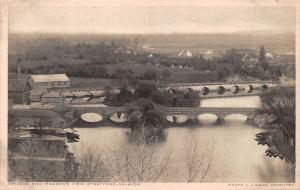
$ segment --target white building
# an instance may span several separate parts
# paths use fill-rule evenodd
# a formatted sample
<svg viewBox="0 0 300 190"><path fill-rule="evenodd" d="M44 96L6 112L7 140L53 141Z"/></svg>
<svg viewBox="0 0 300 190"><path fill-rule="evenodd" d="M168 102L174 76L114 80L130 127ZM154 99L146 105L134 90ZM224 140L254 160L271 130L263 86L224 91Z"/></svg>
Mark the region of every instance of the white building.
<svg viewBox="0 0 300 190"><path fill-rule="evenodd" d="M191 51L189 50L181 50L178 54L179 57L192 57L193 55Z"/></svg>
<svg viewBox="0 0 300 190"><path fill-rule="evenodd" d="M70 80L67 76L66 74L49 74L45 75L31 75L29 79L29 83L32 89L37 90L45 90L49 88L60 88L69 87L70 85Z"/></svg>

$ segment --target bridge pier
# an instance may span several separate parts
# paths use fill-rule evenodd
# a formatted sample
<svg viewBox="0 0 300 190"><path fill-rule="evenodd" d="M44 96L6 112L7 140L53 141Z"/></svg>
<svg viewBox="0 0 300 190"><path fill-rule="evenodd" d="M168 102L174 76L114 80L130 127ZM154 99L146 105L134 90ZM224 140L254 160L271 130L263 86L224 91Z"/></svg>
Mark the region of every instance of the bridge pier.
<svg viewBox="0 0 300 190"><path fill-rule="evenodd" d="M225 122L225 115L217 115L217 119L215 123L217 125L226 123Z"/></svg>
<svg viewBox="0 0 300 190"><path fill-rule="evenodd" d="M249 124L254 124L255 123L254 118L255 120L255 115L253 114L249 115L247 115L247 120L245 121Z"/></svg>
<svg viewBox="0 0 300 190"><path fill-rule="evenodd" d="M188 123L189 122L193 124L201 124L201 123L198 119L198 115L189 115L188 119Z"/></svg>
<svg viewBox="0 0 300 190"><path fill-rule="evenodd" d="M255 116L256 115L247 115L247 121L254 120Z"/></svg>
<svg viewBox="0 0 300 190"><path fill-rule="evenodd" d="M216 125L223 124L225 123L225 119L224 118L220 118L218 117L215 123Z"/></svg>

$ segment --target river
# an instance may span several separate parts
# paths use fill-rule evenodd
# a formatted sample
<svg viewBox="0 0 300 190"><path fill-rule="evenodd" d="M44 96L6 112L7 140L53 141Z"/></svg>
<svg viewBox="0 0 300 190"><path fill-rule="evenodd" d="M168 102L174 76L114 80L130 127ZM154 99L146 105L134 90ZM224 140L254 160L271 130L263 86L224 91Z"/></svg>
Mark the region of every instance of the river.
<svg viewBox="0 0 300 190"><path fill-rule="evenodd" d="M203 171L209 165L201 164L200 169L199 176L194 179L195 182L203 181L207 182L284 182L288 182L292 179L291 175L290 168L286 162L277 158L270 158L265 156L266 146L257 145L255 139L255 134L259 133L261 129L250 125L245 122L246 117L242 115L232 115L225 118L225 124L215 125L213 123L216 118L212 115L204 115L201 119L201 125L198 127L171 127L164 130L165 140L155 146L159 152L157 156L163 159L168 157L167 170L160 176L157 181L168 182L186 182L188 178L187 155L191 155L191 148L196 147L195 156L196 160L203 158L203 163L211 163L208 173L202 181L201 178ZM104 150L113 147L120 149L131 146L126 134L130 129L107 126L101 126L94 128L82 128L75 128L80 136L80 142L70 144L70 148L78 158L89 148L106 156L110 153ZM257 107L261 104L258 96L251 97L223 98L202 100L201 106L206 107Z"/></svg>

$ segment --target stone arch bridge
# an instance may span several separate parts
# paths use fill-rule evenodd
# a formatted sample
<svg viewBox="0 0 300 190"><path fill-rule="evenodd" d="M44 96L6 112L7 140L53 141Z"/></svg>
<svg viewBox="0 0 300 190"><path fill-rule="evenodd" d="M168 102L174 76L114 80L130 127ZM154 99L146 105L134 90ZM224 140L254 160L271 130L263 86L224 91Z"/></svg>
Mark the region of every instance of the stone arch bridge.
<svg viewBox="0 0 300 190"><path fill-rule="evenodd" d="M244 82L230 83L226 82L204 83L188 83L158 84L157 87L162 91L167 91L171 93L184 92L190 92L192 91L197 92L199 97L204 98L218 98L229 97L250 96L254 96L258 95L271 88L277 87L278 83L270 81L265 81L261 82ZM102 87L80 88L72 88L64 89L63 93L66 98L71 99L76 99L82 98L88 101L92 99L97 98L105 97L105 92L108 91L112 93L120 93L120 86L115 86L108 90ZM49 91L61 91L61 89L53 89ZM135 89L131 88L129 90L133 93Z"/></svg>
<svg viewBox="0 0 300 190"><path fill-rule="evenodd" d="M184 116L188 120L197 120L198 116L204 114L210 114L214 115L218 118L217 122L224 120L226 116L234 114L241 114L247 116L247 120L253 120L256 108L236 107L162 107L160 110L164 113L164 118L170 122L175 123L178 121L179 117ZM74 117L79 117L83 114L88 113L95 113L101 115L105 119L107 119L113 115L117 115L126 114L126 107L101 107L98 105L84 105L69 105L65 106L64 111L68 111L72 113ZM168 120L167 117L172 119Z"/></svg>
<svg viewBox="0 0 300 190"><path fill-rule="evenodd" d="M166 91L173 93L182 92L190 92L194 91L198 93L200 97L207 98L224 97L228 97L249 96L258 95L266 91L270 88L273 88L277 86L277 83L273 82L265 82L243 83L222 83L218 82L220 83L194 83L178 84L160 85L159 88Z"/></svg>

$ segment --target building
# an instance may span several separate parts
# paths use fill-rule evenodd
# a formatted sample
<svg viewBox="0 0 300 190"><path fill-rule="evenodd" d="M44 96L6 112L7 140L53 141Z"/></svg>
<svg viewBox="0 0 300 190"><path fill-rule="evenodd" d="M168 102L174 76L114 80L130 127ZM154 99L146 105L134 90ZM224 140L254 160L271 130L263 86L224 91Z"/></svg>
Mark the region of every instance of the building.
<svg viewBox="0 0 300 190"><path fill-rule="evenodd" d="M257 68L258 62L258 58L254 55L252 54L248 55L248 53L245 53L245 54L241 60L242 60L241 65L244 69L251 70L255 70L256 66Z"/></svg>
<svg viewBox="0 0 300 190"><path fill-rule="evenodd" d="M45 92L46 91L38 90L31 90L30 95L30 102L32 103L37 102L41 102L41 98L42 96Z"/></svg>
<svg viewBox="0 0 300 190"><path fill-rule="evenodd" d="M250 56L255 56L255 49L247 49L239 48L237 49L233 48L231 49L225 52L227 53L224 54L229 55L230 55L234 54L244 56L246 54Z"/></svg>
<svg viewBox="0 0 300 190"><path fill-rule="evenodd" d="M189 50L182 50L178 53L178 57L192 57L193 55L191 51Z"/></svg>
<svg viewBox="0 0 300 190"><path fill-rule="evenodd" d="M10 103L15 104L29 104L29 101L30 87L27 81L27 80L9 79L8 82L8 98Z"/></svg>
<svg viewBox="0 0 300 190"><path fill-rule="evenodd" d="M41 97L41 103L44 104L60 104L62 101L63 95L59 92L48 92L50 93L43 94Z"/></svg>
<svg viewBox="0 0 300 190"><path fill-rule="evenodd" d="M30 75L29 81L30 87L34 90L46 90L50 88L61 88L70 87L70 80L66 74L48 74L46 75Z"/></svg>
<svg viewBox="0 0 300 190"><path fill-rule="evenodd" d="M12 73L9 74L8 85L8 105L10 106L13 104L30 104L30 91L31 89L27 79L28 79L28 76L24 75L22 75L21 68L21 61L22 61L19 57L17 60L17 76L13 75L12 74Z"/></svg>

